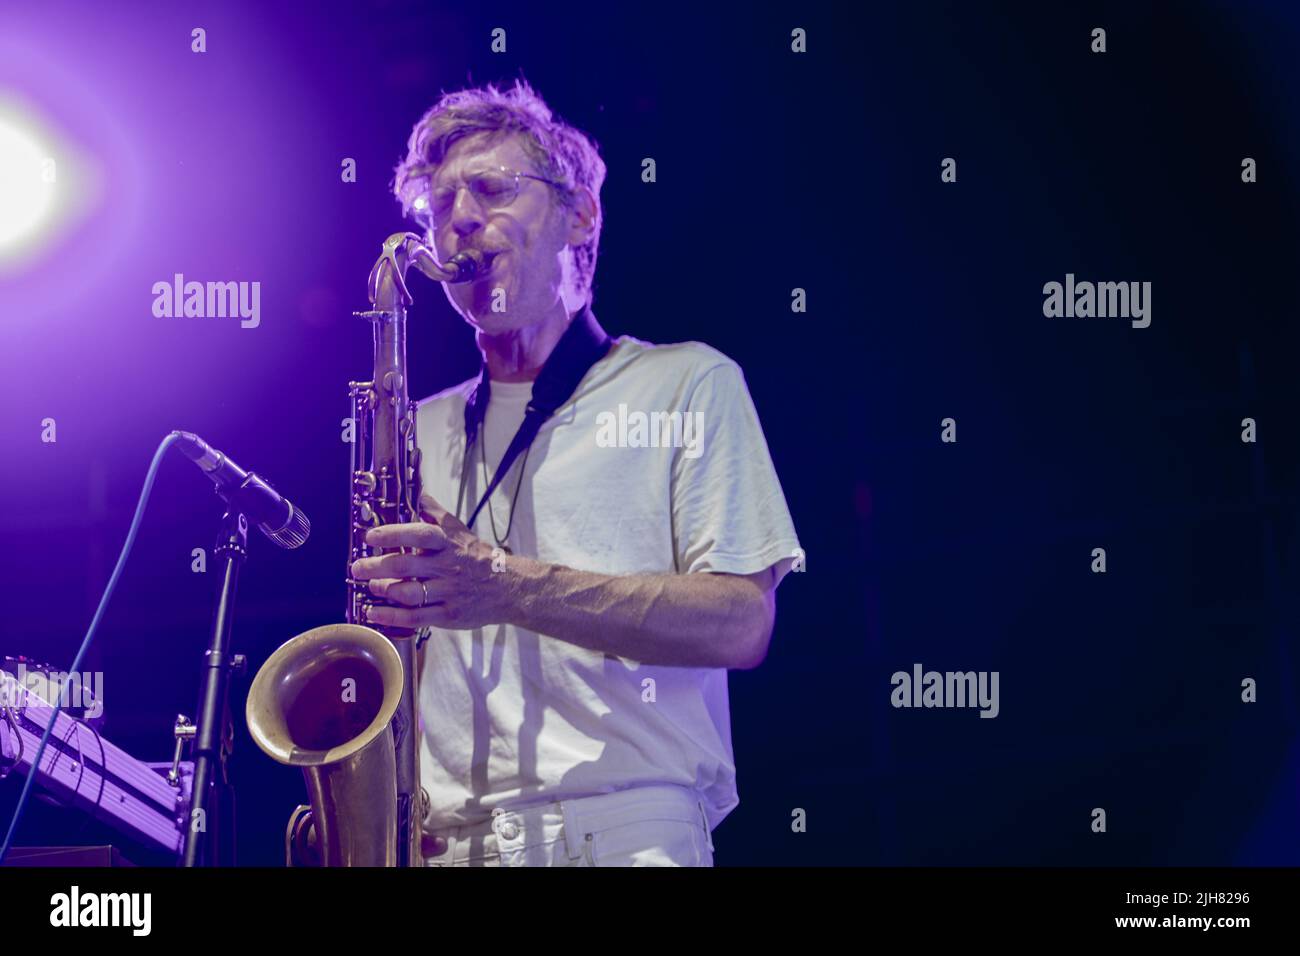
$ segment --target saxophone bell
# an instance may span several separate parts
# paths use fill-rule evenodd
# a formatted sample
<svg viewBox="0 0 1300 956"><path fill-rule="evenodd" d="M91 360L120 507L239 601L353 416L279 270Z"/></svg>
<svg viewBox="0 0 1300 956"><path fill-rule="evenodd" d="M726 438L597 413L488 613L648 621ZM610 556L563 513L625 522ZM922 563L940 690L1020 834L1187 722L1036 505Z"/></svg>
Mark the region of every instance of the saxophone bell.
<svg viewBox="0 0 1300 956"><path fill-rule="evenodd" d="M251 738L278 763L303 769L310 801L310 813L301 807L293 813L286 836L286 863L316 862L325 866L395 866L398 861L398 823L394 741L391 723L399 705L403 686L402 663L393 645L375 630L350 624L332 624L306 631L282 645L261 668L251 685L245 714Z"/></svg>

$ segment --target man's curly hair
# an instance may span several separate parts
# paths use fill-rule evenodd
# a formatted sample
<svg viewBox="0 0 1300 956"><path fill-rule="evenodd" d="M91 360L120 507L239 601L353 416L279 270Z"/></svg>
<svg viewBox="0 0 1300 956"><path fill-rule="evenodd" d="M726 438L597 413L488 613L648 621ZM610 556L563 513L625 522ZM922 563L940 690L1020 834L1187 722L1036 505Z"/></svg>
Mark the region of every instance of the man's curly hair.
<svg viewBox="0 0 1300 956"><path fill-rule="evenodd" d="M572 187L577 183L588 187L596 198L595 229L588 243L574 249L575 280L581 293L590 304L602 221L600 191L607 171L593 140L555 116L539 94L524 79L517 79L512 89L501 91L491 84L445 94L415 125L409 138L407 157L396 167L393 190L408 217L417 198L427 195L431 178L444 161L451 146L462 138L485 132L490 144L507 135L520 134L521 145L537 167L537 173L562 184L562 188L547 189L568 209L574 206Z"/></svg>

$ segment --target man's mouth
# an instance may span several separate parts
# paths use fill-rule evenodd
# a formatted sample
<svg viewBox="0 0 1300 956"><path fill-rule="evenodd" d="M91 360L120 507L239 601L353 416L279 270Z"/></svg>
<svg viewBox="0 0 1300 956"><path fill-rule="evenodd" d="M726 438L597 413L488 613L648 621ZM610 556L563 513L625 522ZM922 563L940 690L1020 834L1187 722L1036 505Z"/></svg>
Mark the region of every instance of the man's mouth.
<svg viewBox="0 0 1300 956"><path fill-rule="evenodd" d="M461 254L472 251L477 254L475 258L481 262L481 266L475 273L473 278L469 280L470 284L478 283L484 281L495 273L496 259L506 250L488 250L471 247L464 248L457 254Z"/></svg>

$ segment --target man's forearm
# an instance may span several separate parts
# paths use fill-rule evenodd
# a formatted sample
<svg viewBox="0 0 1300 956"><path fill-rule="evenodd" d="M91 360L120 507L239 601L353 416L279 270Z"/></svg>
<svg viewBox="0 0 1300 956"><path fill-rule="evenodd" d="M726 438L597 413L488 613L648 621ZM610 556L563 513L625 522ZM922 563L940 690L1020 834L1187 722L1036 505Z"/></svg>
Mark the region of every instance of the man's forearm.
<svg viewBox="0 0 1300 956"><path fill-rule="evenodd" d="M519 556L500 554L427 495L420 498L422 522L376 527L366 534L366 545L386 552L354 560L350 572L386 602L366 608L369 623L409 628L430 626L458 631L506 622L589 649L649 664L690 667L752 668L762 662L773 629L779 563L746 576L720 573L609 575L580 571Z"/></svg>
<svg viewBox="0 0 1300 956"><path fill-rule="evenodd" d="M612 576L586 572L521 557L509 557L505 569L510 624L587 648L649 664L675 666L745 668L756 666L763 656L772 629L774 597L746 577L710 573Z"/></svg>

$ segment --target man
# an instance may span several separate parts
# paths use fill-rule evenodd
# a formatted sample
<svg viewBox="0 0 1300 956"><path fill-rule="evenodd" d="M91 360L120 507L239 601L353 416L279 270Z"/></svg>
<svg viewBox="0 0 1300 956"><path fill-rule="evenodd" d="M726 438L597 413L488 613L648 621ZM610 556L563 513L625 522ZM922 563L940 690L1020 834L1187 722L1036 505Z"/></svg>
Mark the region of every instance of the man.
<svg viewBox="0 0 1300 956"><path fill-rule="evenodd" d="M421 777L432 804L424 826L427 865L712 865L711 830L737 803L725 669L757 667L765 654L774 623L776 587L799 551L793 525L739 366L697 341L656 347L625 335L610 341L590 311L605 167L588 138L558 120L525 82L506 92L490 86L446 95L416 125L395 185L405 209L421 218L440 263L463 250L477 250L489 264L473 282L443 285L452 307L473 327L484 365L480 376L418 403L417 425L423 492L420 523L374 529L369 544L421 550L358 560L353 570L387 606L374 608L371 623L427 628L420 679Z"/></svg>

